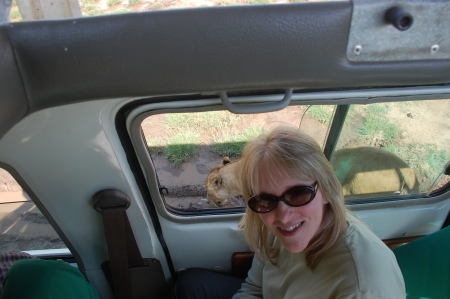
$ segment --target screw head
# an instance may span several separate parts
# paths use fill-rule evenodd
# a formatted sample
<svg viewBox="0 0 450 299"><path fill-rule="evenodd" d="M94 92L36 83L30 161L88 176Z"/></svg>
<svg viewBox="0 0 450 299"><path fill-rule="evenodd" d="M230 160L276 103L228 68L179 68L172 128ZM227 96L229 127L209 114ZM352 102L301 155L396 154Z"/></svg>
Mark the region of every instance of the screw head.
<svg viewBox="0 0 450 299"><path fill-rule="evenodd" d="M430 53L433 54L437 53L438 52L440 47L439 46L438 44L434 44L436 45L432 45L430 49Z"/></svg>
<svg viewBox="0 0 450 299"><path fill-rule="evenodd" d="M356 45L354 48L353 52L355 53L353 54L360 55L362 51L362 46L360 45Z"/></svg>

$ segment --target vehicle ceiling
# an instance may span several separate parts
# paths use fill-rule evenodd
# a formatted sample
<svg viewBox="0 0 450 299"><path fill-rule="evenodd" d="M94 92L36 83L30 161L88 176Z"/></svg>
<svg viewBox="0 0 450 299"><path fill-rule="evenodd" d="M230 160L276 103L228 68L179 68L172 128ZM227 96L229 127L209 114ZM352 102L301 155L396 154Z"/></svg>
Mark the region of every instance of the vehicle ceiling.
<svg viewBox="0 0 450 299"><path fill-rule="evenodd" d="M152 12L84 18L3 24L0 28L0 45L1 49L0 66L1 77L0 84L0 137L25 116L40 109L77 102L109 98L229 91L262 90L289 88L325 89L344 88L434 85L450 83L450 60L432 60L377 62L350 62L346 56L352 13L352 2L319 2L284 5L208 8Z"/></svg>

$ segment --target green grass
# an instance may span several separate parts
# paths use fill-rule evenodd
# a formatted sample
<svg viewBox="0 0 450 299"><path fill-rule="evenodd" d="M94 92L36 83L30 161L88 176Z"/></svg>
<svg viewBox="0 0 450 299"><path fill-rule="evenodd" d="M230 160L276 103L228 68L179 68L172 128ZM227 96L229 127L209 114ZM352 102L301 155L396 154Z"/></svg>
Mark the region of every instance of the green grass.
<svg viewBox="0 0 450 299"><path fill-rule="evenodd" d="M399 129L397 125L390 123L388 119L382 118L368 117L364 122L363 126L359 131L361 135L366 136L374 134L381 132L385 142L389 144L391 142L401 134L401 130Z"/></svg>
<svg viewBox="0 0 450 299"><path fill-rule="evenodd" d="M93 16L102 15L103 13L104 12L100 9L96 7L98 6L92 5L87 5L83 7L83 15L89 16Z"/></svg>
<svg viewBox="0 0 450 299"><path fill-rule="evenodd" d="M214 138L213 149L214 152L222 156L233 156L235 157L240 156L247 142L248 141L258 136L263 132L262 128L256 127L250 127L243 131L241 134L237 135L228 134L224 136Z"/></svg>
<svg viewBox="0 0 450 299"><path fill-rule="evenodd" d="M90 5L95 5L97 2L97 0L80 0L80 4L82 7Z"/></svg>
<svg viewBox="0 0 450 299"><path fill-rule="evenodd" d="M186 113L167 114L164 119L165 131L165 135L168 141L154 140L148 142L148 146L152 153L160 153L164 152L168 160L175 164L179 164L187 160L195 154L199 143L206 144L211 144L214 152L223 156L239 156L248 140L262 133L262 128L248 128L236 134L236 129L243 117L226 111L212 111L210 112Z"/></svg>
<svg viewBox="0 0 450 299"><path fill-rule="evenodd" d="M242 141L222 141L222 143L219 139L218 142L213 144L213 151L219 155L222 156L235 157L240 156L244 147L245 147L246 142Z"/></svg>
<svg viewBox="0 0 450 299"><path fill-rule="evenodd" d="M164 7L164 3L160 1L157 1L153 2L151 6L152 6L152 9L159 9L163 7Z"/></svg>
<svg viewBox="0 0 450 299"><path fill-rule="evenodd" d="M22 16L17 6L15 6L11 8L10 14L10 18L11 22L19 22L23 20Z"/></svg>
<svg viewBox="0 0 450 299"><path fill-rule="evenodd" d="M363 125L359 130L359 134L363 136L372 136L381 133L386 145L390 145L393 141L399 137L402 132L397 125L391 123L387 117L389 106L387 105L374 104L366 107L366 113L367 115L364 121Z"/></svg>
<svg viewBox="0 0 450 299"><path fill-rule="evenodd" d="M388 113L389 107L389 105L387 104L372 104L368 106L367 106L366 110L365 108L367 114L372 116L379 117L386 117L384 116Z"/></svg>
<svg viewBox="0 0 450 299"><path fill-rule="evenodd" d="M215 5L218 6L235 6L240 5L242 4L235 1L229 0L219 0L215 2Z"/></svg>
<svg viewBox="0 0 450 299"><path fill-rule="evenodd" d="M228 124L235 123L235 118L231 113L215 112L205 112L203 113L179 113L166 115L164 122L166 129L166 134L168 141L165 147L165 153L168 160L177 165L187 160L194 155L198 147L200 141L201 133L206 136L210 135L211 132L223 129Z"/></svg>
<svg viewBox="0 0 450 299"><path fill-rule="evenodd" d="M191 131L187 131L185 132L181 132L172 137L168 142L166 152L167 157L170 161L176 165L180 164L186 161L194 155L197 149L199 140L199 134L195 132Z"/></svg>
<svg viewBox="0 0 450 299"><path fill-rule="evenodd" d="M130 6L130 7L138 5L142 3L142 0L129 0L129 2L128 6Z"/></svg>
<svg viewBox="0 0 450 299"><path fill-rule="evenodd" d="M11 8L9 17L11 22L21 22L23 19L18 7L16 0L13 0L11 4Z"/></svg>
<svg viewBox="0 0 450 299"><path fill-rule="evenodd" d="M211 112L189 113L170 114L166 116L165 122L166 126L171 129L175 129L179 130L181 128L199 129L206 130L217 129L221 129L225 127L232 126L236 125L241 117L237 115L228 112L220 111L213 111Z"/></svg>
<svg viewBox="0 0 450 299"><path fill-rule="evenodd" d="M386 150L395 154L409 165L419 177L434 179L443 169L450 159L450 150L439 149L433 144L418 144L396 145L387 146Z"/></svg>
<svg viewBox="0 0 450 299"><path fill-rule="evenodd" d="M109 14L120 14L132 12L133 11L124 8L120 8L109 12Z"/></svg>
<svg viewBox="0 0 450 299"><path fill-rule="evenodd" d="M246 129L241 133L242 138L246 141L250 140L262 134L263 133L263 129L260 127L250 127Z"/></svg>
<svg viewBox="0 0 450 299"><path fill-rule="evenodd" d="M336 106L332 105L312 105L307 109L306 113L311 116L318 121L324 124L325 124L329 123L333 115L334 107Z"/></svg>
<svg viewBox="0 0 450 299"><path fill-rule="evenodd" d="M163 140L164 139L153 138L146 136L145 139L148 148L152 154L162 154L164 153L167 146L167 141Z"/></svg>
<svg viewBox="0 0 450 299"><path fill-rule="evenodd" d="M361 137L383 139L376 142L384 145L384 149L394 154L407 163L414 171L418 179L423 193L431 186L429 185L441 172L450 159L450 150L438 148L436 145L428 143L414 143L406 144L401 140L402 130L388 118L390 112L390 107L397 106L402 113L406 113L412 107L416 107L421 102L415 102L411 104L406 103L384 104L374 104L368 105L364 110L352 111L364 115L363 123L358 132ZM356 115L349 113L349 117L356 119Z"/></svg>
<svg viewBox="0 0 450 299"><path fill-rule="evenodd" d="M262 4L269 4L270 2L270 0L249 0L249 4L255 5Z"/></svg>
<svg viewBox="0 0 450 299"><path fill-rule="evenodd" d="M107 0L107 5L111 7L112 6L114 6L119 4L123 1L119 0Z"/></svg>

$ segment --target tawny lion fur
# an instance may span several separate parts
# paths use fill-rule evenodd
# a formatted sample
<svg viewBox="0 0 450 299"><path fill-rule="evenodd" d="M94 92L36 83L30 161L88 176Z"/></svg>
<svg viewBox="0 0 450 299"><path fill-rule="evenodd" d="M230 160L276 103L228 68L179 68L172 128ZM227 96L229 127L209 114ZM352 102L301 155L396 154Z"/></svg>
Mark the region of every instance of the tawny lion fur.
<svg viewBox="0 0 450 299"><path fill-rule="evenodd" d="M368 147L356 147L336 151L331 160L332 165L337 177L343 186L343 192L346 198L379 195L405 194L414 193L419 192L419 184L413 170L402 160L394 154L378 148ZM212 169L207 177L205 185L208 200L213 202L219 206L224 205L229 199L242 194L239 184L238 176L240 164L240 160L231 161L226 156L222 161L221 165Z"/></svg>
<svg viewBox="0 0 450 299"><path fill-rule="evenodd" d="M241 189L239 185L238 175L240 164L238 159L232 162L228 157L224 157L222 161L220 166L213 168L210 172L206 180L205 187L207 192L207 196L208 200L214 203L219 206L224 205L227 201L227 200L236 196L241 195Z"/></svg>

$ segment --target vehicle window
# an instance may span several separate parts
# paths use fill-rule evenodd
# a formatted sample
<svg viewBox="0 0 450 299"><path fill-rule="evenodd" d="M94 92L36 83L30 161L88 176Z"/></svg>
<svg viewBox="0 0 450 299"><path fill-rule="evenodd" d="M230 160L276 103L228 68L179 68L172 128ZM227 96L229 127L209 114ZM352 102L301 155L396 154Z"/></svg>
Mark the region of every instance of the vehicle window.
<svg viewBox="0 0 450 299"><path fill-rule="evenodd" d="M44 19L66 17L77 17L82 16L87 17L92 16L138 12L159 10L192 8L222 6L251 5L273 4L303 2L321 1L325 0L287 0L282 2L274 0L169 0L112 0L80 0L79 2L72 0L65 0L62 6L70 6L70 11L58 12L58 10L49 11L39 16L38 14L31 15L30 8L33 5L37 5L43 10L47 7L41 2L34 3L29 1L19 0L13 0L10 13L10 18L11 22L19 22L24 20L28 21L36 19ZM57 4L59 1L51 1ZM27 11L30 16L27 18Z"/></svg>
<svg viewBox="0 0 450 299"><path fill-rule="evenodd" d="M444 170L450 159L450 138L448 120L450 108L450 100L436 100L432 101L418 101L383 103L364 105L351 105L333 156L331 160L337 175L344 187L344 193L348 199L355 198L374 197L398 195L411 195L431 192L442 187L449 182L449 176L444 176Z"/></svg>
<svg viewBox="0 0 450 299"><path fill-rule="evenodd" d="M341 133L331 133L337 107L332 105L291 106L281 111L260 114L244 115L233 114L227 111L196 112L190 113L171 113L148 116L141 124L141 129L157 174L163 199L169 208L185 210L196 210L239 207L245 206L235 181L238 160L246 141L258 135L265 129L284 123L297 126L312 136L325 149L331 140L335 140L330 159L336 174L343 186L344 195L350 204L356 201L396 200L400 198L408 198L429 193L440 188L449 183L450 177L445 174L446 165L450 160L450 136L447 122L450 109L450 100L378 103L367 105L349 105L345 120L341 124ZM213 169L225 164L217 173ZM329 133L338 135L328 137Z"/></svg>
<svg viewBox="0 0 450 299"><path fill-rule="evenodd" d="M225 111L161 114L148 117L142 123L143 134L156 170L166 204L173 208L194 210L224 207L238 207L244 205L239 192L235 190L235 186L229 185L224 180L218 194L211 194L208 202L205 188L210 188L212 183L205 187L205 183L210 172L214 168L221 165L225 159L232 162L239 158L246 141L260 134L266 128L283 123L287 123L301 128L314 137L319 144L324 144L330 122L334 112L334 106L291 106L283 110L276 112L246 115L238 115ZM230 163L231 168L236 164Z"/></svg>
<svg viewBox="0 0 450 299"><path fill-rule="evenodd" d="M59 249L67 247L33 202L9 173L0 167L0 229L1 233L0 238L0 251L18 250L22 251L48 249Z"/></svg>

